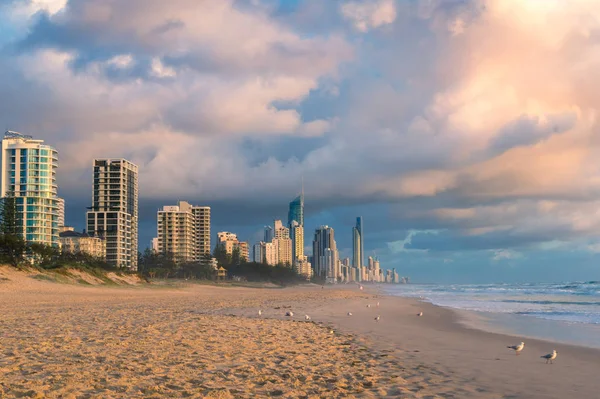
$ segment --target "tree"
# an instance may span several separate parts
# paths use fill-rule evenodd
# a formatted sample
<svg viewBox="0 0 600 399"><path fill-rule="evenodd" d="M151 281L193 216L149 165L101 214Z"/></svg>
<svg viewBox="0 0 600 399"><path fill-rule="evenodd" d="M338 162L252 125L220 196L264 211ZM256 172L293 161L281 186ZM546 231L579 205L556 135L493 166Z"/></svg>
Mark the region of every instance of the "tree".
<svg viewBox="0 0 600 399"><path fill-rule="evenodd" d="M0 260L7 262L14 267L18 267L23 260L26 249L26 244L22 237L12 234L0 234Z"/></svg>
<svg viewBox="0 0 600 399"><path fill-rule="evenodd" d="M233 248L231 256L231 262L230 264L236 266L234 265L239 265L241 261L240 250L237 246Z"/></svg>
<svg viewBox="0 0 600 399"><path fill-rule="evenodd" d="M9 191L6 196L0 199L0 234L7 235L19 235L19 230L17 222L17 212L16 199L13 192Z"/></svg>
<svg viewBox="0 0 600 399"><path fill-rule="evenodd" d="M5 197L0 199L0 260L7 262L13 266L18 267L19 263L23 260L26 248L26 244L20 231L17 221L17 213L16 200L13 192L8 192Z"/></svg>
<svg viewBox="0 0 600 399"><path fill-rule="evenodd" d="M226 268L229 268L231 264L231 255L227 253L223 245L217 244L213 252L213 257L217 259L219 266L222 266Z"/></svg>
<svg viewBox="0 0 600 399"><path fill-rule="evenodd" d="M58 248L43 244L39 243L29 243L27 246L29 251L34 257L39 265L40 266L46 268L56 265L57 262L61 254Z"/></svg>

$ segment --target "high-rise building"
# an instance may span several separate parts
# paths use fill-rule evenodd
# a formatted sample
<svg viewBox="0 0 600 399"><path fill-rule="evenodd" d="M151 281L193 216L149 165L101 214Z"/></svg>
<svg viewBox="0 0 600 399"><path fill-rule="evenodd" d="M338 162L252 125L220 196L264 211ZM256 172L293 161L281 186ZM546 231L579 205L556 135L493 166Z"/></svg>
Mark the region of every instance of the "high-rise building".
<svg viewBox="0 0 600 399"><path fill-rule="evenodd" d="M376 282L380 282L381 280L380 276L381 272L380 266L380 262L376 257L374 260L373 270Z"/></svg>
<svg viewBox="0 0 600 399"><path fill-rule="evenodd" d="M260 242L254 245L253 261L257 263L262 263L274 266L277 264L277 248L275 243L271 242Z"/></svg>
<svg viewBox="0 0 600 399"><path fill-rule="evenodd" d="M238 247L240 256L240 260L243 262L247 262L249 259L249 246L248 242L238 242Z"/></svg>
<svg viewBox="0 0 600 399"><path fill-rule="evenodd" d="M167 256L171 256L176 263L186 263L196 261L199 259L198 253L199 249L196 234L195 218L192 212L192 207L188 202L180 201L177 206L165 206L157 212L157 223L158 253Z"/></svg>
<svg viewBox="0 0 600 399"><path fill-rule="evenodd" d="M304 195L303 193L297 197L291 202L289 203L288 220L288 226L291 227L293 221L296 221L299 225L304 226Z"/></svg>
<svg viewBox="0 0 600 399"><path fill-rule="evenodd" d="M234 248L236 248L239 242L236 234L229 232L217 232L217 245L224 249L227 254L232 255Z"/></svg>
<svg viewBox="0 0 600 399"><path fill-rule="evenodd" d="M106 261L111 265L132 270L137 270L138 252L138 166L124 159L95 159L93 165L93 188L92 205L87 213L87 230L106 239Z"/></svg>
<svg viewBox="0 0 600 399"><path fill-rule="evenodd" d="M192 206L192 212L194 216L199 259L200 258L201 260L203 255L210 254L212 250L211 245L211 208L207 206Z"/></svg>
<svg viewBox="0 0 600 399"><path fill-rule="evenodd" d="M59 228L64 226L65 224L65 200L62 198L57 198L58 202L58 224Z"/></svg>
<svg viewBox="0 0 600 399"><path fill-rule="evenodd" d="M43 144L44 141L12 131L7 131L2 141L0 156L0 197L14 196L16 206L16 233L21 234L26 241L54 246L59 246L59 201L57 194L56 172L58 167L58 153L53 147Z"/></svg>
<svg viewBox="0 0 600 399"><path fill-rule="evenodd" d="M265 259L264 242L259 242L253 246L253 252L252 261L256 263L266 263Z"/></svg>
<svg viewBox="0 0 600 399"><path fill-rule="evenodd" d="M178 205L174 206L166 206L157 212L157 252L166 255L172 255L174 259L177 263L193 262L200 262L207 253L210 253L210 208L193 206L185 201L179 201Z"/></svg>
<svg viewBox="0 0 600 399"><path fill-rule="evenodd" d="M340 276L339 264L338 253L337 249L327 248L324 251L324 255L321 256L320 263L321 267L323 267L325 271L325 278L326 282L332 284L336 282Z"/></svg>
<svg viewBox="0 0 600 399"><path fill-rule="evenodd" d="M234 250L238 250L239 254L240 261L248 261L249 257L249 246L247 242L240 242L238 239L236 234L228 232L218 232L217 235L217 245L224 249L227 254L232 255Z"/></svg>
<svg viewBox="0 0 600 399"><path fill-rule="evenodd" d="M294 264L299 261L303 261L305 257L304 254L304 227L297 222L293 219L290 230L292 242L292 259Z"/></svg>
<svg viewBox="0 0 600 399"><path fill-rule="evenodd" d="M353 256L352 263L354 267L360 267L364 266L364 260L363 241L364 237L363 234L363 230L362 217L357 217L356 221L356 225L353 229Z"/></svg>
<svg viewBox="0 0 600 399"><path fill-rule="evenodd" d="M281 220L274 220L274 237L272 241L277 247L277 262L291 267L293 266L293 250L292 241L290 237L290 229L284 226Z"/></svg>
<svg viewBox="0 0 600 399"><path fill-rule="evenodd" d="M323 278L327 277L328 266L333 263L334 260L337 261L337 248L334 236L334 229L328 226L322 226L316 229L313 242L313 267L315 275ZM327 252L328 249L336 253L335 258L331 252ZM330 259L326 259L327 255Z"/></svg>
<svg viewBox="0 0 600 399"><path fill-rule="evenodd" d="M269 226L265 226L264 231L264 242L272 242L274 235L273 227Z"/></svg>

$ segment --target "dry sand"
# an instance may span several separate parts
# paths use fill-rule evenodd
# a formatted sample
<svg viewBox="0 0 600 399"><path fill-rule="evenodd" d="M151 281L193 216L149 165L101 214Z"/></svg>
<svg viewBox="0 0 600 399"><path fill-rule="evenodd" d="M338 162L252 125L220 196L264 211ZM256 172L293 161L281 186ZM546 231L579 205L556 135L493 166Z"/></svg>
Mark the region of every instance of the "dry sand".
<svg viewBox="0 0 600 399"><path fill-rule="evenodd" d="M598 351L555 345L560 354L555 364L546 366L540 356L553 346L528 340L526 350L518 358L504 347L517 341L513 338L471 330L457 324L451 312L405 299L384 297L373 299L373 295L352 288L323 290L318 287L278 289L223 288L190 284L178 289L130 287L124 288L88 287L37 281L17 273L9 274L3 268L5 281L0 279L0 398L26 397L53 398L245 398L261 397L308 398L365 397L444 398L596 398L600 388L597 377L600 373ZM293 320L284 316L290 305L294 314ZM421 307L426 313L419 319L414 315ZM304 322L304 314L309 314L314 322ZM379 323L372 320L378 313L383 317ZM345 316L348 309L355 314L351 317Z"/></svg>

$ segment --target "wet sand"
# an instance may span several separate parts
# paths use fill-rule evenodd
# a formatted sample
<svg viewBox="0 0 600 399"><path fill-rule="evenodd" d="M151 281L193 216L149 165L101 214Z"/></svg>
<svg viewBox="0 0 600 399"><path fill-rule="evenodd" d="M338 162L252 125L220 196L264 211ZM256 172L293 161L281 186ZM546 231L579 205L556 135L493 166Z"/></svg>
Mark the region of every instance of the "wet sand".
<svg viewBox="0 0 600 399"><path fill-rule="evenodd" d="M357 397L448 398L595 398L599 389L600 357L597 351L527 340L524 353L517 357L504 347L520 339L468 329L457 323L453 312L402 298L382 297L375 299L373 293L360 292L352 286L324 290L319 287L280 289L225 288L191 284L181 287L125 288L91 287L50 283L10 274L9 280L0 280L0 398L26 397L49 398L248 398L256 397L313 398ZM539 356L554 348L560 352L555 365L546 365ZM284 315L289 309L295 313L293 319ZM426 313L423 317L415 317L420 308ZM304 322L304 314L310 314L312 321ZM378 313L382 316L379 323L373 319Z"/></svg>

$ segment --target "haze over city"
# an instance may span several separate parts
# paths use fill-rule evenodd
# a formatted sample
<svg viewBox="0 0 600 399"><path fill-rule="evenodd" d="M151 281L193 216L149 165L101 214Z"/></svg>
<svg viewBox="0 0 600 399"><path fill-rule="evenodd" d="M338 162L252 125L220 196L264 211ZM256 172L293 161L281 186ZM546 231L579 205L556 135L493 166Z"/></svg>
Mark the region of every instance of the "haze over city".
<svg viewBox="0 0 600 399"><path fill-rule="evenodd" d="M600 54L597 50L600 12L590 1L419 1L223 0L217 1L100 0L0 1L0 91L3 95L0 117L4 128L36 136L59 151L59 195L65 199L67 224L83 228L91 199L92 159L123 157L139 165L140 191L139 249L147 247L156 232L156 211L179 200L212 207L212 231L232 231L251 244L261 239L264 225L287 217L288 203L299 194L304 177L306 235L325 224L334 227L341 258L352 256L352 228L358 215L365 221L364 256L379 256L382 264L417 282L563 281L600 279L600 240L598 128Z"/></svg>

